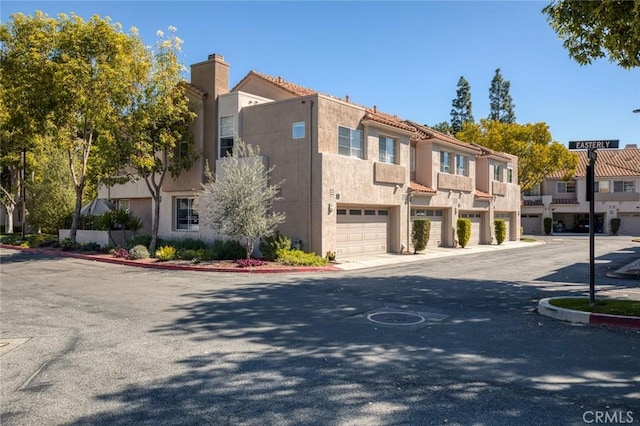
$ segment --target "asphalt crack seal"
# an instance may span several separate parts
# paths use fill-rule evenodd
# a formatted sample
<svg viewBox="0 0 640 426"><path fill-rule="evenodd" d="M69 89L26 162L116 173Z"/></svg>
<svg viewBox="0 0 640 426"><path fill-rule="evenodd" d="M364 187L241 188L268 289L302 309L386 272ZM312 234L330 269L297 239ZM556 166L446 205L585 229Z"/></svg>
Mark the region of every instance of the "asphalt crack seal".
<svg viewBox="0 0 640 426"><path fill-rule="evenodd" d="M421 324L427 320L424 316L412 313L402 312L378 312L367 315L367 319L372 322L385 325L393 325L404 326Z"/></svg>

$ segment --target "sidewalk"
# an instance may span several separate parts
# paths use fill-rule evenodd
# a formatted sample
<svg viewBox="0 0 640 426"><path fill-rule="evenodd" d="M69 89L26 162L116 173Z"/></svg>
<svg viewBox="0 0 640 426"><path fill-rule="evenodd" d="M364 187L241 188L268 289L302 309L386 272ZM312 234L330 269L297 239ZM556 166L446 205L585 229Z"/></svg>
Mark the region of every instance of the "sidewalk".
<svg viewBox="0 0 640 426"><path fill-rule="evenodd" d="M540 245L546 243L539 241L531 242L513 241L509 241L499 245L476 245L460 248L428 247L424 252L416 254L411 253L407 254L397 254L391 253L353 256L337 259L339 260L333 265L342 270L354 270L396 264L422 261L453 256L483 253L501 250L512 249Z"/></svg>

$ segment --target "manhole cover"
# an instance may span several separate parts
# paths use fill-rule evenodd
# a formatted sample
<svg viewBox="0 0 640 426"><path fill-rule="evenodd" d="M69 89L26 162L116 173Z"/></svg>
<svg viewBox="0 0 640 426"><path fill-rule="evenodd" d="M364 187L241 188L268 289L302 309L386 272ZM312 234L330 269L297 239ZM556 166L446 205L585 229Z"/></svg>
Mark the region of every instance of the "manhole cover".
<svg viewBox="0 0 640 426"><path fill-rule="evenodd" d="M414 325L419 324L425 321L425 317L417 314L402 312L377 312L379 313L374 313L367 316L367 319L375 323L389 325Z"/></svg>

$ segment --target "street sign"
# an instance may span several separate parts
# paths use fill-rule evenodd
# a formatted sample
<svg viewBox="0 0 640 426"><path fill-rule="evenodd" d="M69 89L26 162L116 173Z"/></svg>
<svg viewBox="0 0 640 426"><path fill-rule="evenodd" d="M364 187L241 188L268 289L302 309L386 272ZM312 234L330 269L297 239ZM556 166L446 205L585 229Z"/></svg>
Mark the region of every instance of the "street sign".
<svg viewBox="0 0 640 426"><path fill-rule="evenodd" d="M582 150L586 149L590 150L599 149L611 149L619 147L619 140L593 140L589 141L569 141L569 150Z"/></svg>

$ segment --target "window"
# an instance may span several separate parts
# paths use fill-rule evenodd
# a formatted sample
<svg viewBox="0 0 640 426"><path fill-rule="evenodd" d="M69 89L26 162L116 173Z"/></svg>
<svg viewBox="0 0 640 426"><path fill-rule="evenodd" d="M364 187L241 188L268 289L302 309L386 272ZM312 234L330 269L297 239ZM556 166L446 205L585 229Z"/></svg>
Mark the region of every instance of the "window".
<svg viewBox="0 0 640 426"><path fill-rule="evenodd" d="M446 173L450 173L451 167L451 157L450 153L442 151L440 153L440 171Z"/></svg>
<svg viewBox="0 0 640 426"><path fill-rule="evenodd" d="M346 209L337 209L337 215L346 215L347 213Z"/></svg>
<svg viewBox="0 0 640 426"><path fill-rule="evenodd" d="M123 210L130 211L130 199L118 199L117 202L117 209L119 210Z"/></svg>
<svg viewBox="0 0 640 426"><path fill-rule="evenodd" d="M416 148L414 147L410 147L410 170L411 172L415 172L416 170Z"/></svg>
<svg viewBox="0 0 640 426"><path fill-rule="evenodd" d="M293 123L292 131L292 135L293 139L301 139L305 137L305 122L295 122L297 123Z"/></svg>
<svg viewBox="0 0 640 426"><path fill-rule="evenodd" d="M530 188L524 191L523 190L523 195L528 196L540 196L541 194L541 188L540 184L536 184Z"/></svg>
<svg viewBox="0 0 640 426"><path fill-rule="evenodd" d="M378 215L381 216L388 216L389 214L388 210L378 210Z"/></svg>
<svg viewBox="0 0 640 426"><path fill-rule="evenodd" d="M558 182L557 185L557 193L575 193L575 181L569 181L565 182Z"/></svg>
<svg viewBox="0 0 640 426"><path fill-rule="evenodd" d="M220 158L227 156L231 154L233 150L234 136L234 116L224 116L220 118Z"/></svg>
<svg viewBox="0 0 640 426"><path fill-rule="evenodd" d="M467 161L465 156L459 154L455 156L456 160L456 174L464 176L468 175L467 174Z"/></svg>
<svg viewBox="0 0 640 426"><path fill-rule="evenodd" d="M358 158L363 159L363 140L362 131L339 126L338 154Z"/></svg>
<svg viewBox="0 0 640 426"><path fill-rule="evenodd" d="M509 183L513 183L513 169L511 168L507 168L507 182Z"/></svg>
<svg viewBox="0 0 640 426"><path fill-rule="evenodd" d="M633 181L614 181L614 192L635 192L634 183Z"/></svg>
<svg viewBox="0 0 640 426"><path fill-rule="evenodd" d="M382 136L379 136L379 161L381 162L395 164L396 148L396 144L394 139Z"/></svg>
<svg viewBox="0 0 640 426"><path fill-rule="evenodd" d="M349 215L360 215L362 214L362 210L356 209L350 209L349 211Z"/></svg>
<svg viewBox="0 0 640 426"><path fill-rule="evenodd" d="M499 165L493 165L493 180L498 181L502 181L502 167Z"/></svg>
<svg viewBox="0 0 640 426"><path fill-rule="evenodd" d="M604 193L609 193L610 191L610 182L608 181L596 181L595 184L595 189L594 187L595 192Z"/></svg>
<svg viewBox="0 0 640 426"><path fill-rule="evenodd" d="M175 198L175 230L199 230L199 220L198 213L195 207L195 198Z"/></svg>

